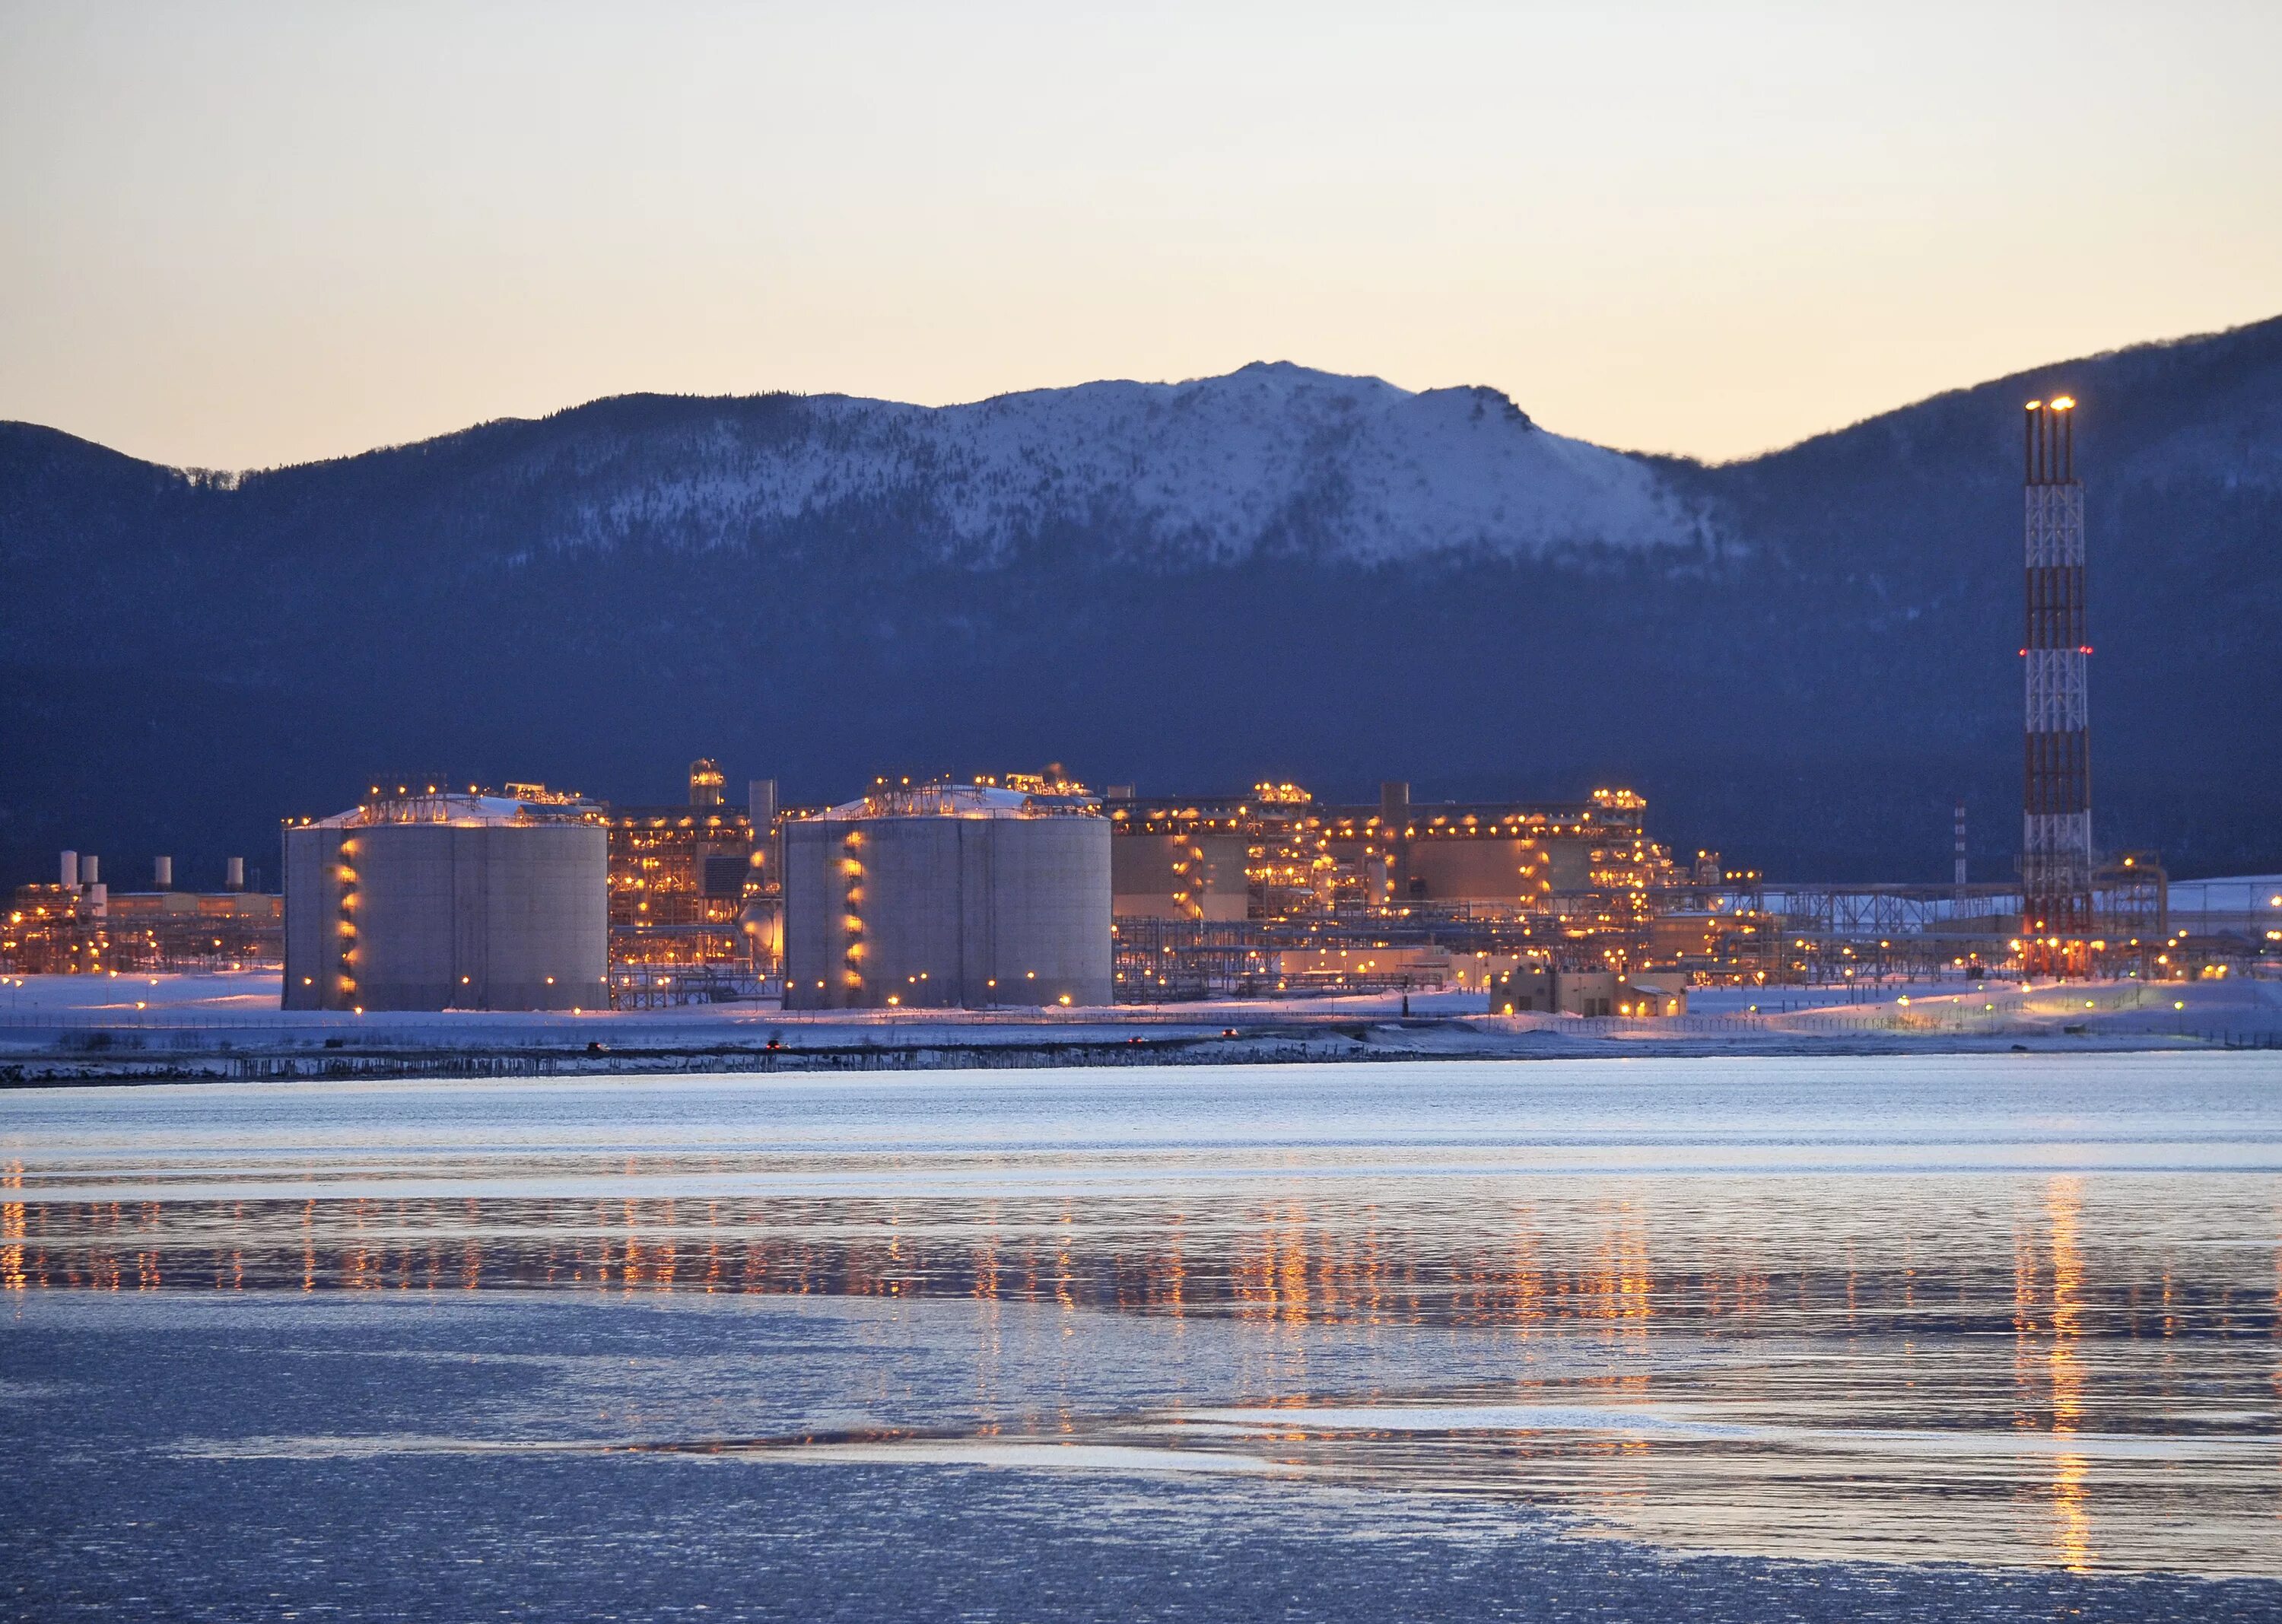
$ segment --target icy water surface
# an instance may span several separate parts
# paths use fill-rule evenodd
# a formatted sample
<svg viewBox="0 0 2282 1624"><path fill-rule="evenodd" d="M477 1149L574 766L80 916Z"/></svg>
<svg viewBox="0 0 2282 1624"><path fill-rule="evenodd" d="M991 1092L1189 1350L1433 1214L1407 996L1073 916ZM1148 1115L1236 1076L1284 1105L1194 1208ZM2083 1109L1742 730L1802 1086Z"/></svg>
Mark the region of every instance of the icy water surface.
<svg viewBox="0 0 2282 1624"><path fill-rule="evenodd" d="M1577 1062L78 1090L0 1094L0 1418L7 1592L19 1617L2282 1618L2282 1064L2270 1055Z"/></svg>

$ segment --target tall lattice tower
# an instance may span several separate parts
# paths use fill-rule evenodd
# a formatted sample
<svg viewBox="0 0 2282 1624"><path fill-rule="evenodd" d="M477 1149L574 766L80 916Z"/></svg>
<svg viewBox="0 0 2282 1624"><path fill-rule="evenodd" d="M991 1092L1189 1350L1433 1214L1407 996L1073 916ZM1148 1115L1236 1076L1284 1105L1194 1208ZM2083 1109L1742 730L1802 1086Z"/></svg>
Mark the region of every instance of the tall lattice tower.
<svg viewBox="0 0 2282 1624"><path fill-rule="evenodd" d="M2023 941L2030 967L2053 972L2082 967L2092 923L2087 671L2083 493L2073 462L2073 399L2065 395L2027 404L2024 447L2026 563L2023 901Z"/></svg>

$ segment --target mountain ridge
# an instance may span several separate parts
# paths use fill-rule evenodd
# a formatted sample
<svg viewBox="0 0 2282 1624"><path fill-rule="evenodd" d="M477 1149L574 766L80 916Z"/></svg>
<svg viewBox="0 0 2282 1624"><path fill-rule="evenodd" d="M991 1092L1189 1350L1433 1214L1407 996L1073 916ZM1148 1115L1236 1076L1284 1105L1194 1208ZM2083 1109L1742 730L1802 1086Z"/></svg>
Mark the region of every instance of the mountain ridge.
<svg viewBox="0 0 2282 1624"><path fill-rule="evenodd" d="M822 800L890 767L988 771L1051 756L1101 778L1199 791L1272 772L1347 793L1394 775L1434 793L1558 797L1618 778L1649 793L1656 831L1804 878L1945 874L1949 797L1971 798L1981 871L2006 862L2017 792L2018 400L2062 380L2081 398L2093 560L2095 800L2106 843L2162 846L2188 872L2274 865L2282 781L2242 740L2282 726L2267 631L2282 607L2282 319L2200 339L2128 348L1955 390L1751 459L1714 464L1564 440L1488 388L1417 391L1274 361L1171 385L1115 380L932 408L839 395L619 396L343 458L230 475L160 468L39 425L0 425L0 872L35 878L56 845L130 852L257 849L279 813L326 811L376 770L563 779L626 800L660 799L698 753Z"/></svg>

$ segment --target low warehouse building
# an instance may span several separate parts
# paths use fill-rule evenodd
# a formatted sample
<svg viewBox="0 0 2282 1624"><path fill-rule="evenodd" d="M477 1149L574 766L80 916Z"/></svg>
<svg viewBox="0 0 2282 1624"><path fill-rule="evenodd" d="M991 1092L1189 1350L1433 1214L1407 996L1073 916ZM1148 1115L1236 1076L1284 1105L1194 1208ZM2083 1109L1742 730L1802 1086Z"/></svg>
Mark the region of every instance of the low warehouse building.
<svg viewBox="0 0 2282 1624"><path fill-rule="evenodd" d="M985 1007L1000 1005L1106 1005L1112 998L1111 833L1098 802L1069 785L1046 792L985 785L931 785L880 789L864 798L783 826L785 1004L790 1009L858 1007Z"/></svg>
<svg viewBox="0 0 2282 1624"><path fill-rule="evenodd" d="M1687 1014L1687 976L1673 971L1556 970L1542 962L1524 962L1490 979L1491 1011L1499 1014L1568 1014L1589 1016L1668 1017Z"/></svg>
<svg viewBox="0 0 2282 1624"><path fill-rule="evenodd" d="M607 1007L607 832L584 803L539 802L477 794L376 794L367 804L331 818L289 824L284 831L284 1008L413 1011L577 1009Z"/></svg>

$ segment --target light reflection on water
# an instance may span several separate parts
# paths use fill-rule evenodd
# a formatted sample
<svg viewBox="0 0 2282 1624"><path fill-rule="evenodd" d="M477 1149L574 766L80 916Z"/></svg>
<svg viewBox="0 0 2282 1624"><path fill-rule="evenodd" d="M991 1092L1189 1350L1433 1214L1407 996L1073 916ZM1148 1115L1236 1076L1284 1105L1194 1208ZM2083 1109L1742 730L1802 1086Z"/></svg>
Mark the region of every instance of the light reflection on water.
<svg viewBox="0 0 2282 1624"><path fill-rule="evenodd" d="M761 1405L759 1431L724 1434L689 1405L586 1398L526 1436L206 1441L220 1451L651 1448L807 1458L1264 1471L1352 1484L1515 1495L1668 1544L1781 1555L2282 1573L2277 1068L2131 1056L2030 1068L1999 1056L1941 1061L1639 1061L1601 1067L1436 1065L838 1082L289 1087L81 1092L1 1102L0 1280L8 1289L435 1294L521 1287L614 1302L701 1296L972 1305L968 1317L925 1319L967 1364L967 1392L889 1418L858 1364L817 1371L851 1426L788 1425Z"/></svg>

